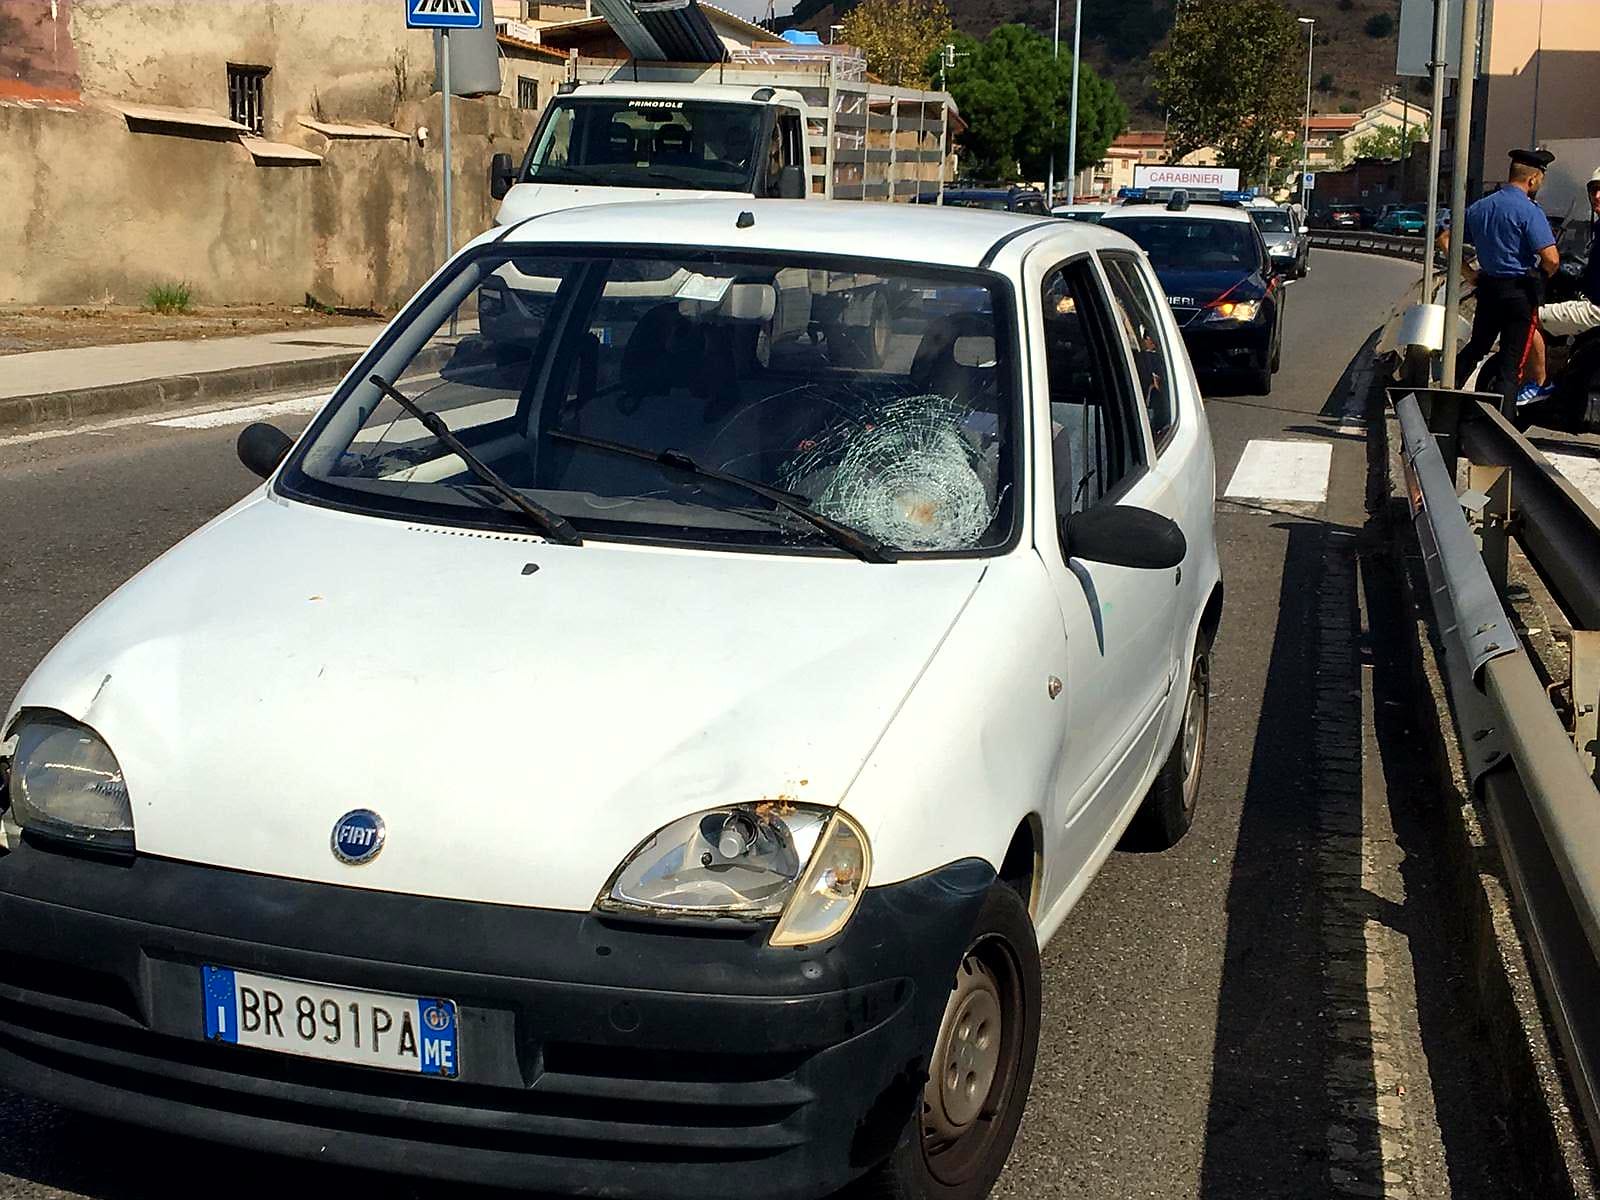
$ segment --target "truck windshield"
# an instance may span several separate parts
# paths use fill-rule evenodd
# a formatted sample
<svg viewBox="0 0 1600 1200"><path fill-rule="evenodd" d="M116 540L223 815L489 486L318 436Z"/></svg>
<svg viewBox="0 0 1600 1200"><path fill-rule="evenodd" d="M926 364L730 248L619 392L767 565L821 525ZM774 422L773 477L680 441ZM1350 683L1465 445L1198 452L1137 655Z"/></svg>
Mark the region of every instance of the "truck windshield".
<svg viewBox="0 0 1600 1200"><path fill-rule="evenodd" d="M525 177L525 182L589 184L628 187L674 186L707 190L745 192L752 191L763 105L656 99L586 98L575 96L556 100L542 126Z"/></svg>
<svg viewBox="0 0 1600 1200"><path fill-rule="evenodd" d="M1018 391L1010 290L988 273L809 255L676 249L628 253L588 247L579 252L494 244L460 260L394 323L319 417L277 483L286 496L413 522L527 532L525 517L406 406L371 381L377 375L425 412L437 414L472 457L525 498L566 520L585 541L619 539L843 556L850 550L796 512L798 506L860 532L897 556L980 551L1008 543L1018 511ZM748 484L787 493L787 505Z"/></svg>

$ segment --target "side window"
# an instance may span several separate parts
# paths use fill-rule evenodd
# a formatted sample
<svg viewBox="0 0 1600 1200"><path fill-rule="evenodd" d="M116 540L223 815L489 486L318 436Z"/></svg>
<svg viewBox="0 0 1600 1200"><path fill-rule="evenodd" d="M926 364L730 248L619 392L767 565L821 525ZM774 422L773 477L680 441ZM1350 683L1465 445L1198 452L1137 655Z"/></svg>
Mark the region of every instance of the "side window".
<svg viewBox="0 0 1600 1200"><path fill-rule="evenodd" d="M1042 311L1051 418L1053 475L1058 513L1063 515L1092 507L1144 464L1144 447L1132 386L1118 342L1114 320L1087 260L1056 268L1045 277L1042 293Z"/></svg>
<svg viewBox="0 0 1600 1200"><path fill-rule="evenodd" d="M1135 367L1137 389L1148 413L1153 436L1158 446L1174 426L1176 418L1171 369L1164 347L1158 318L1159 308L1137 261L1125 255L1107 254L1103 258L1120 331L1129 348Z"/></svg>
<svg viewBox="0 0 1600 1200"><path fill-rule="evenodd" d="M784 167L796 166L805 171L807 164L799 115L788 109L780 109L773 126L767 149L767 158L765 168L766 192L768 196L778 196L780 173Z"/></svg>

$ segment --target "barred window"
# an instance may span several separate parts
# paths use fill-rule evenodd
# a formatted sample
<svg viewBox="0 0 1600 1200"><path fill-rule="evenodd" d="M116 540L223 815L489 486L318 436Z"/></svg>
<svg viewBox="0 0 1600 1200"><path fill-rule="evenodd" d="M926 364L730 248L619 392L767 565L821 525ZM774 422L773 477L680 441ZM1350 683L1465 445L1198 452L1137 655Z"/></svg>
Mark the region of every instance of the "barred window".
<svg viewBox="0 0 1600 1200"><path fill-rule="evenodd" d="M244 126L258 137L264 133L265 83L269 68L228 64L227 75L230 117L233 121Z"/></svg>
<svg viewBox="0 0 1600 1200"><path fill-rule="evenodd" d="M532 110L538 108L538 82L536 78L524 76L519 76L517 80L517 108L527 110Z"/></svg>

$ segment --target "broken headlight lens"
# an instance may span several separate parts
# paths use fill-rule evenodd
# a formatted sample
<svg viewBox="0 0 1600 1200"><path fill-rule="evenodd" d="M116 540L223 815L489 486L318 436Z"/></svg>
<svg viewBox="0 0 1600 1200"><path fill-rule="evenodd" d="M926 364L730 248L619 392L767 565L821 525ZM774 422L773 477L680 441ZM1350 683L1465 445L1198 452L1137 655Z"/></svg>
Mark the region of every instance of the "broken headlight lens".
<svg viewBox="0 0 1600 1200"><path fill-rule="evenodd" d="M600 901L601 909L687 916L723 916L754 920L781 916L772 940L775 945L799 945L829 938L845 925L865 887L870 858L865 835L850 818L834 810L772 802L712 810L681 819L661 830L638 847L617 872Z"/></svg>
<svg viewBox="0 0 1600 1200"><path fill-rule="evenodd" d="M121 769L109 748L94 731L58 714L25 717L16 730L17 742L8 785L13 820L26 831L109 850L129 852L135 848L130 800Z"/></svg>

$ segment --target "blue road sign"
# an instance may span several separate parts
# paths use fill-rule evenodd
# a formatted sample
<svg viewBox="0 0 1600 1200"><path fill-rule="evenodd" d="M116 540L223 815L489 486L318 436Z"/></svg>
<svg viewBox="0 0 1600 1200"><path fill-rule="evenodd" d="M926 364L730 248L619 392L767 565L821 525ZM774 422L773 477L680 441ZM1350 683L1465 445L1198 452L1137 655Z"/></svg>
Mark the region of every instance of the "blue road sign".
<svg viewBox="0 0 1600 1200"><path fill-rule="evenodd" d="M408 28L419 29L461 29L481 27L484 19L483 0L406 0L406 23Z"/></svg>

